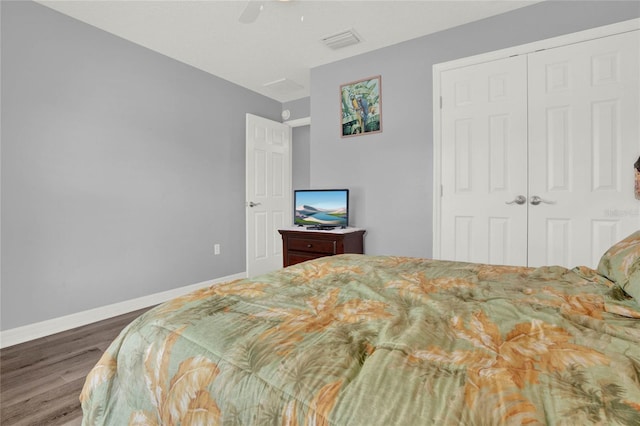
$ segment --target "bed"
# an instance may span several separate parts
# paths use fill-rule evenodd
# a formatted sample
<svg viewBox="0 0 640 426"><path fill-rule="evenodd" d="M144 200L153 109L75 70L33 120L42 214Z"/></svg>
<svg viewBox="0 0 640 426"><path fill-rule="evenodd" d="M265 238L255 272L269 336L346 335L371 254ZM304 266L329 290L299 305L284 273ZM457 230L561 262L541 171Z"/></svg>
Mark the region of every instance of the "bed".
<svg viewBox="0 0 640 426"><path fill-rule="evenodd" d="M89 374L80 397L85 425L498 425L544 424L563 425L605 424L640 425L640 230L612 247L603 256L597 271L581 266L571 270L555 266L536 268L498 266L402 257L347 254L313 260L252 279L245 279L212 286L160 305L133 321L117 338Z"/></svg>

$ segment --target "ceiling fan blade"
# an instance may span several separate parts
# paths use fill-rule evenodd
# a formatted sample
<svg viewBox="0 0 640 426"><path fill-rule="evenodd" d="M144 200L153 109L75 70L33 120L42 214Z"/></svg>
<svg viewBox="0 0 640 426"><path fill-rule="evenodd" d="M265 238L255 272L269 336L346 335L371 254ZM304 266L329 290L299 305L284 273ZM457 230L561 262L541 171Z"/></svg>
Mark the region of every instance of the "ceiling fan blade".
<svg viewBox="0 0 640 426"><path fill-rule="evenodd" d="M245 8L239 18L239 21L246 24L255 22L261 11L263 7L263 1L257 0L249 0Z"/></svg>

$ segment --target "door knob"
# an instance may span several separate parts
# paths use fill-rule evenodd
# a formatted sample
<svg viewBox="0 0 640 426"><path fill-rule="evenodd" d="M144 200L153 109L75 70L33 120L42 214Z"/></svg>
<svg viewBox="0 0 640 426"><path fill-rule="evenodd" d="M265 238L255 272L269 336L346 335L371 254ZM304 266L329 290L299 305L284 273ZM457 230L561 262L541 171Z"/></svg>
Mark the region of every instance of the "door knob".
<svg viewBox="0 0 640 426"><path fill-rule="evenodd" d="M522 195L517 195L514 200L505 202L507 204L516 204L521 205L526 203L526 197Z"/></svg>
<svg viewBox="0 0 640 426"><path fill-rule="evenodd" d="M250 206L248 207L254 207L259 205L262 203L255 203L252 201L250 201L248 205Z"/></svg>
<svg viewBox="0 0 640 426"><path fill-rule="evenodd" d="M555 201L545 200L538 196L532 196L530 200L530 203L533 205L539 205L540 203L551 204L555 204Z"/></svg>

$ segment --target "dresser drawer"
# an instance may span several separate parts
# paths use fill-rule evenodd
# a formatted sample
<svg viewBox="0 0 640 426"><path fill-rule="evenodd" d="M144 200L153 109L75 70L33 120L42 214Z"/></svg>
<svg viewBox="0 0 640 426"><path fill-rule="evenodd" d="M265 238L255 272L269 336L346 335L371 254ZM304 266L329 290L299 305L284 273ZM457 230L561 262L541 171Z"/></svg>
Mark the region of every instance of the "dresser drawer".
<svg viewBox="0 0 640 426"><path fill-rule="evenodd" d="M293 265L310 260L315 259L322 257L326 257L326 254L311 253L309 252L305 253L301 252L290 252L285 255L285 261L288 266Z"/></svg>
<svg viewBox="0 0 640 426"><path fill-rule="evenodd" d="M363 237L365 230L356 228L348 230L328 231L311 231L298 228L294 229L281 229L277 231L282 235L283 243L283 266L285 267L313 259L340 254L349 253L364 253L363 242Z"/></svg>
<svg viewBox="0 0 640 426"><path fill-rule="evenodd" d="M305 239L307 238L289 238L288 243L288 250L293 251L309 252L313 253L332 254L330 255L336 254L336 240Z"/></svg>

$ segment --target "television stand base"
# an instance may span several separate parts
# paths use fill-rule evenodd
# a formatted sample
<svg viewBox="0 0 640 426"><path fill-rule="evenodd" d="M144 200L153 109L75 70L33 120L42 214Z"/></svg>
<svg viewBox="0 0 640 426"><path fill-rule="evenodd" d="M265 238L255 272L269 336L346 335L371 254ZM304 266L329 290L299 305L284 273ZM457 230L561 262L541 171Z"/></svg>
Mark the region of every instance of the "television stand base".
<svg viewBox="0 0 640 426"><path fill-rule="evenodd" d="M290 229L279 229L278 232L282 235L283 245L283 266L285 267L321 257L349 253L364 254L364 246L363 241L366 230L358 228L352 228L341 231L326 232L308 231L304 229L288 228Z"/></svg>
<svg viewBox="0 0 640 426"><path fill-rule="evenodd" d="M336 226L330 225L310 225L312 226L307 226L306 230L332 230L336 228Z"/></svg>

